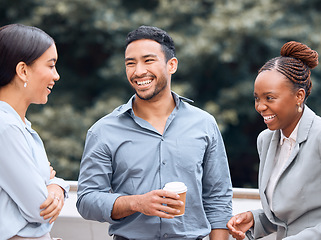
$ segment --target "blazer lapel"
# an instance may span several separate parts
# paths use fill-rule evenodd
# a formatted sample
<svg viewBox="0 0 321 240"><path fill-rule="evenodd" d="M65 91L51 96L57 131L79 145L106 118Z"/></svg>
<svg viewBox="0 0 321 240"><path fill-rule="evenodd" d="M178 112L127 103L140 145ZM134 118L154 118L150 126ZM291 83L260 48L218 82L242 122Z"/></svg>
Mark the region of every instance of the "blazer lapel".
<svg viewBox="0 0 321 240"><path fill-rule="evenodd" d="M274 165L274 161L280 137L280 131L274 131L270 141L265 144L267 145L262 148L267 149L268 149L266 155L266 159L264 163L264 166L260 167L260 172L262 176L261 180L260 193L261 200L262 206L267 217L271 222L274 222L274 216L270 210L268 202L265 191L266 191L267 185L271 175Z"/></svg>
<svg viewBox="0 0 321 240"><path fill-rule="evenodd" d="M299 152L300 144L306 140L308 136L309 131L312 125L314 117L315 117L315 113L305 105L304 112L301 119L300 123L298 127L298 133L296 143L289 158L286 162L281 174L282 175L284 171L288 168L295 158Z"/></svg>
<svg viewBox="0 0 321 240"><path fill-rule="evenodd" d="M266 188L272 172L274 165L275 165L274 160L279 142L280 137L280 133L279 131L275 131L272 136L271 141L267 149L269 149L268 150L264 167L264 172L262 172L262 182L261 187L263 191L261 192L265 193Z"/></svg>

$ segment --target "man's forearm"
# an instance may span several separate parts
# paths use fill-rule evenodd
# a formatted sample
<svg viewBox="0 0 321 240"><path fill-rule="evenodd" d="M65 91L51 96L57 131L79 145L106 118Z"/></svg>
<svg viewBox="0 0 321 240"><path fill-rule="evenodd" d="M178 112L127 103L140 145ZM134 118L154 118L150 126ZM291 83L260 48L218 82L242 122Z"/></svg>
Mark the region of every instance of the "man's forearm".
<svg viewBox="0 0 321 240"><path fill-rule="evenodd" d="M212 240L228 240L229 238L229 234L227 229L212 229L211 234L210 232L209 239Z"/></svg>
<svg viewBox="0 0 321 240"><path fill-rule="evenodd" d="M122 196L117 198L114 204L111 216L114 220L123 218L138 212L148 216L157 216L163 218L173 218L174 214L178 214L180 211L167 205L180 206L184 203L179 200L179 195L173 192L162 190L153 190L153 191L140 195Z"/></svg>
<svg viewBox="0 0 321 240"><path fill-rule="evenodd" d="M136 211L132 209L134 208L133 205L134 205L137 198L137 195L132 195L130 196L122 196L117 198L114 204L111 216L111 218L116 220L119 219L126 217L135 213Z"/></svg>

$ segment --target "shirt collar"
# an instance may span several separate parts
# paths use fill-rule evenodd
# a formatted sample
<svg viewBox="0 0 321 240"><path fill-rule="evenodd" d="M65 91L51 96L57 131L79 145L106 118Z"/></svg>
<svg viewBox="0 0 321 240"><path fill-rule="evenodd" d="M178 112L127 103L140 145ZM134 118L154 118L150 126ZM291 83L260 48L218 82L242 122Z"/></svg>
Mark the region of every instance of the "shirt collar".
<svg viewBox="0 0 321 240"><path fill-rule="evenodd" d="M300 123L301 119L300 119L295 128L290 135L289 138L288 138L284 135L282 130L279 132L281 132L280 145L283 145L284 141L285 140L287 139L291 141L292 141L296 142L298 131L298 127Z"/></svg>
<svg viewBox="0 0 321 240"><path fill-rule="evenodd" d="M21 126L30 130L32 130L31 127L31 121L30 123L26 117L25 120L25 124L22 120L19 114L15 111L13 107L6 102L2 101L0 101L0 109L5 112L10 114L15 117L15 119L19 122Z"/></svg>
<svg viewBox="0 0 321 240"><path fill-rule="evenodd" d="M126 112L132 112L133 106L133 102L136 97L136 95L133 95L126 104L123 105L119 107L117 116L118 116L125 113ZM179 107L179 102L183 100L187 102L194 102L193 100L180 96L174 92L172 90L171 92L174 99L177 110Z"/></svg>

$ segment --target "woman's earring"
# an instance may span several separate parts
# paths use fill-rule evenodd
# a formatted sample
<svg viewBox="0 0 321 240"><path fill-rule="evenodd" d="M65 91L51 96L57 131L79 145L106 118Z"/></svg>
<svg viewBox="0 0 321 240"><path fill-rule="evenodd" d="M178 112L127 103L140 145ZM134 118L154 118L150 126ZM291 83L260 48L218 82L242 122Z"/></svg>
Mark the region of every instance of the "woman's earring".
<svg viewBox="0 0 321 240"><path fill-rule="evenodd" d="M24 82L24 88L28 87L27 86L27 82Z"/></svg>
<svg viewBox="0 0 321 240"><path fill-rule="evenodd" d="M298 105L298 112L301 113L302 112L302 108L299 102Z"/></svg>

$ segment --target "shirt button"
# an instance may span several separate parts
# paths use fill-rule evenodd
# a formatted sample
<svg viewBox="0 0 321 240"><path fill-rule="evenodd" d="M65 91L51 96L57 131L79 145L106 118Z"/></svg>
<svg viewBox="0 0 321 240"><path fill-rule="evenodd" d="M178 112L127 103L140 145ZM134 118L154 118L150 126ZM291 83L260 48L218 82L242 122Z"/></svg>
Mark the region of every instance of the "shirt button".
<svg viewBox="0 0 321 240"><path fill-rule="evenodd" d="M163 237L166 238L168 237L168 234L164 234Z"/></svg>
<svg viewBox="0 0 321 240"><path fill-rule="evenodd" d="M166 162L162 162L163 165L166 165Z"/></svg>

